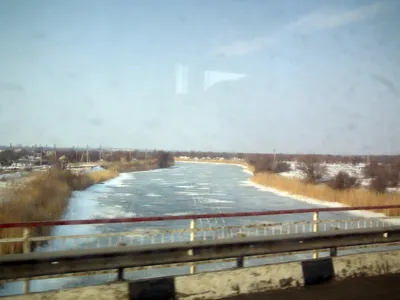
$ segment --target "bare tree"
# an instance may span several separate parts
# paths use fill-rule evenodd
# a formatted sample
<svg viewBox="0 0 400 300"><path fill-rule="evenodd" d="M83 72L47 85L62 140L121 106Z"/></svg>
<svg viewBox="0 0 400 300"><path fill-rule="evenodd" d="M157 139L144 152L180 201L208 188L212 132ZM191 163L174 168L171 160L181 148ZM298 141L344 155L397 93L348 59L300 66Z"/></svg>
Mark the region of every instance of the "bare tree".
<svg viewBox="0 0 400 300"><path fill-rule="evenodd" d="M369 187L372 190L378 193L385 193L387 188L388 186L389 188L389 181L387 175L388 174L382 173L373 178L372 180Z"/></svg>
<svg viewBox="0 0 400 300"><path fill-rule="evenodd" d="M359 186L359 182L357 178L349 175L347 172L341 171L327 184L331 187L331 188L341 190L349 189L358 187Z"/></svg>
<svg viewBox="0 0 400 300"><path fill-rule="evenodd" d="M274 170L275 173L279 173L292 171L291 170L291 165L289 163L282 161L280 161L276 163Z"/></svg>
<svg viewBox="0 0 400 300"><path fill-rule="evenodd" d="M303 175L305 180L310 183L315 183L322 179L326 173L326 167L322 165L316 159L310 158L308 159L304 159L303 161L299 162L297 168Z"/></svg>

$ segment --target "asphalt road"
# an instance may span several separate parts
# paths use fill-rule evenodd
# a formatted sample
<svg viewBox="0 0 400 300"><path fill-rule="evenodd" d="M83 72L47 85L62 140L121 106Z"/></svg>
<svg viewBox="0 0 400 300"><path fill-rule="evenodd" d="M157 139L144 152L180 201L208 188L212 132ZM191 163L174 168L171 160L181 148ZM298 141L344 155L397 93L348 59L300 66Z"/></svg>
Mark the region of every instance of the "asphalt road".
<svg viewBox="0 0 400 300"><path fill-rule="evenodd" d="M364 278L358 278L335 282L304 288L261 293L257 294L237 296L222 298L228 300L318 300L336 300L340 299L351 300L395 300L400 299L400 274L395 275Z"/></svg>

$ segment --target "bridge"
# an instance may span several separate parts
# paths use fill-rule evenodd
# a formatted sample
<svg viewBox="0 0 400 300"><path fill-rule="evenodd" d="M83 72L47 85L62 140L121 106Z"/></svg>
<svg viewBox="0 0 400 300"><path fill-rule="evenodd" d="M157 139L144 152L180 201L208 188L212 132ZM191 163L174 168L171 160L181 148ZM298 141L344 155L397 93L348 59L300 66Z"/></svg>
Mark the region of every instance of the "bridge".
<svg viewBox="0 0 400 300"><path fill-rule="evenodd" d="M377 211L388 212L400 205L385 206L317 208L291 210L168 216L16 223L0 224L0 229L19 229L24 234L20 237L0 240L0 245L22 245L22 254L7 254L0 256L0 283L6 284L17 281L23 282L22 297L48 297L45 299L65 299L70 292L74 295L93 295L99 299L262 299L267 292L270 299L299 299L302 294L307 300L331 289L341 290L341 294L346 290L355 289L354 282L366 289L356 289L371 297L381 286L388 292L397 288L400 271L400 218L378 215L366 217L350 216L346 218L330 219L323 218L325 213L344 212ZM78 287L60 292L32 293L32 282L57 278L76 278L80 276L90 277L103 276L101 282L89 287ZM57 236L39 236L38 228L54 226L78 226L89 225L115 227L108 232L79 235ZM281 218L290 215L303 216L299 222L275 222L277 215ZM238 221L218 226L210 226L209 219L229 219ZM119 224L126 224L131 230L125 231L117 230ZM327 300L332 293L323 295ZM5 299L17 299L11 296Z"/></svg>

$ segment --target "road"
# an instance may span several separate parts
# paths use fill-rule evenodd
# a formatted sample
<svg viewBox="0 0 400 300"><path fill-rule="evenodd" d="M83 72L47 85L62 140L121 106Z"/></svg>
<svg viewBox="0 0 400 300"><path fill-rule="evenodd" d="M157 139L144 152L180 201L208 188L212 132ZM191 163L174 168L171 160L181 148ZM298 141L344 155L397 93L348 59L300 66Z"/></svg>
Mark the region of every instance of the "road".
<svg viewBox="0 0 400 300"><path fill-rule="evenodd" d="M336 300L344 298L347 300L381 300L400 299L400 274L396 275L392 275L366 278L357 278L310 287L298 289L286 290L249 295L236 296L225 298L222 298L226 300L318 300Z"/></svg>

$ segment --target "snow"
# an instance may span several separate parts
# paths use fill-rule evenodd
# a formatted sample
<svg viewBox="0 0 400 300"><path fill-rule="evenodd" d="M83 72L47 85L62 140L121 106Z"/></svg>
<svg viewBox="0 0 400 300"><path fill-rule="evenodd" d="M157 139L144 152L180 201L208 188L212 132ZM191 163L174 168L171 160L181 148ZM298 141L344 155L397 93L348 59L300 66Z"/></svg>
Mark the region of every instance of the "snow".
<svg viewBox="0 0 400 300"><path fill-rule="evenodd" d="M341 171L347 172L350 175L362 179L363 177L363 169L365 166L365 164L356 164L358 165L339 163L332 164L326 163L320 164L326 168L326 175L324 179L332 179L337 174ZM291 167L291 171L280 173L280 175L287 177L300 179L304 178L302 172L297 169L298 163L293 161L286 161Z"/></svg>
<svg viewBox="0 0 400 300"><path fill-rule="evenodd" d="M363 171L366 165L365 163L354 164L336 163L321 163L326 169L326 173L323 179L328 180L332 179L340 172L347 172L350 176L358 178L361 188L368 188L372 179L364 177ZM297 169L298 163L291 161L286 161L291 167L291 171L285 172L280 173L279 175L284 176L289 178L300 179L304 179L304 174ZM387 191L392 193L395 192L400 192L400 187L396 188L388 188Z"/></svg>
<svg viewBox="0 0 400 300"><path fill-rule="evenodd" d="M368 188L371 182L371 178L364 178L364 173L363 171L366 165L365 163L352 164L340 163L322 163L321 165L325 167L326 171L323 180L328 181L332 179L340 172L347 172L350 176L358 178L359 183L361 188ZM279 173L279 175L290 178L297 179L304 179L304 174L298 170L298 162L294 161L284 161L290 165L291 169L290 171ZM204 161L210 163L210 160L216 161L220 160L221 161L225 160L221 157L211 159L208 157L197 158L199 157L192 158L185 156L181 156L180 159L184 160L200 162ZM400 192L400 187L396 188L388 188L387 191L391 193ZM229 161L244 161L243 159L235 158Z"/></svg>

